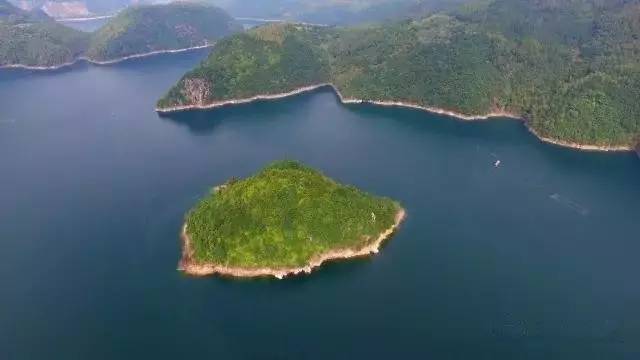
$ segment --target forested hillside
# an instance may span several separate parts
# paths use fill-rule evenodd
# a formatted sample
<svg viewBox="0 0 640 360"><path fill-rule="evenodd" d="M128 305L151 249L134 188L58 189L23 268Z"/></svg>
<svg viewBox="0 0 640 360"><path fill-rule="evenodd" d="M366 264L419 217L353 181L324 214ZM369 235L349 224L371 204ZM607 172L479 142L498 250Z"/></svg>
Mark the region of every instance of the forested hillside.
<svg viewBox="0 0 640 360"><path fill-rule="evenodd" d="M6 65L17 64L32 66L51 66L71 62L85 50L88 44L88 36L78 31L64 26L57 23L38 10L30 11L21 10L4 0L0 0L0 66Z"/></svg>
<svg viewBox="0 0 640 360"><path fill-rule="evenodd" d="M370 22L376 22L411 17L432 11L446 9L470 0L271 0L267 1L261 0L209 0L229 11L232 15L242 17L252 17L278 19L301 22L334 25L338 24L343 25Z"/></svg>
<svg viewBox="0 0 640 360"><path fill-rule="evenodd" d="M224 40L207 61L184 77L159 103L160 108L198 103L207 103L265 93L288 92L298 87L327 82L333 83L345 97L379 101L401 101L424 106L433 106L467 114L483 114L498 110L507 111L522 115L539 135L567 142L605 146L628 146L636 142L640 131L640 39L640 1L615 0L611 1L589 0L556 1L550 0L485 0L422 19L383 25L353 28L319 28L307 26L271 25Z"/></svg>
<svg viewBox="0 0 640 360"><path fill-rule="evenodd" d="M199 3L178 3L167 5L143 6L130 8L109 21L104 27L92 34L83 33L60 24L47 17L42 18L33 16L34 12L28 12L15 8L4 0L0 0L0 31L0 66L20 65L34 67L55 67L83 58L98 62L116 60L124 57L157 51L181 49L210 44L222 37L241 30L241 26L224 11L216 7Z"/></svg>
<svg viewBox="0 0 640 360"><path fill-rule="evenodd" d="M222 37L242 30L241 25L219 8L199 3L191 3L183 2L157 6L143 6L130 8L120 13L94 34L87 55L91 59L101 61L160 50L171 49L179 49L205 45L214 42Z"/></svg>

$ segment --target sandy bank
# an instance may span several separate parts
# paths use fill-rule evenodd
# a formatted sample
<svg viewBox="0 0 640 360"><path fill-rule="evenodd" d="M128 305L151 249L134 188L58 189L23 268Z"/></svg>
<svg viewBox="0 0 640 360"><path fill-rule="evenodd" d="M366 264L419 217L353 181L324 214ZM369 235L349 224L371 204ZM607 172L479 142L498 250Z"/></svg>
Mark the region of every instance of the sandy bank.
<svg viewBox="0 0 640 360"><path fill-rule="evenodd" d="M190 238L187 231L187 224L185 223L183 227L181 236L183 248L178 270L183 271L187 274L194 276L205 276L217 274L223 276L251 278L262 277L274 277L280 279L289 276L308 274L321 265L328 261L347 259L366 256L377 253L382 243L394 233L405 218L406 214L404 209L400 209L395 216L395 223L388 229L383 232L371 243L361 248L355 248L339 249L330 251L312 258L306 266L291 268L246 268L232 267L215 264L201 264L195 263L192 259L193 255L193 251Z"/></svg>
<svg viewBox="0 0 640 360"><path fill-rule="evenodd" d="M0 69L19 69L45 71L56 70L71 66L80 62L87 62L94 65L102 66L115 64L132 59L148 57L161 54L181 53L201 49L213 47L214 43L186 48L178 49L161 50L131 55L111 60L100 61L91 59L86 57L78 57L75 61L52 66L34 66L19 64L13 64L0 66Z"/></svg>
<svg viewBox="0 0 640 360"><path fill-rule="evenodd" d="M409 108L452 117L467 121L486 120L494 118L509 118L523 121L528 130L542 142L583 151L614 152L627 152L635 150L633 146L606 146L583 144L555 139L542 136L536 131L528 125L521 115L505 111L497 111L479 115L471 115L441 108L418 105L414 103L397 101L367 100L345 97L332 83L325 83L316 85L301 87L293 90L289 92L276 94L263 94L254 96L249 98L225 100L206 104L173 106L174 107L157 107L156 112L163 114L180 111L193 110L203 110L235 105L245 104L263 100L273 100L280 99L312 91L326 87L331 87L337 95L343 104L371 104L379 106Z"/></svg>

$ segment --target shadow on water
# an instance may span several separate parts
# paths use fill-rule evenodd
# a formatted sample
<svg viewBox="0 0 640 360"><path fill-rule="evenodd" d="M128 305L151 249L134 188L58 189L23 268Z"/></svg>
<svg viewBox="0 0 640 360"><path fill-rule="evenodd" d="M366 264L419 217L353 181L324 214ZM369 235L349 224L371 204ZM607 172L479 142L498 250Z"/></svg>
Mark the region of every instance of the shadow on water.
<svg viewBox="0 0 640 360"><path fill-rule="evenodd" d="M206 135L214 132L217 127L221 126L225 116L224 111L229 109L215 109L217 110L198 111L200 110L192 111L183 111L165 114L159 114L160 118L174 123L180 126L186 127L192 133L196 135Z"/></svg>
<svg viewBox="0 0 640 360"><path fill-rule="evenodd" d="M206 135L212 133L226 122L242 119L259 119L262 121L272 121L277 120L274 115L291 112L305 105L314 95L332 92L331 90L323 89L319 89L285 99L267 100L259 100L248 104L230 105L212 109L194 110L190 110L159 114L160 118L185 127L192 133L196 135Z"/></svg>

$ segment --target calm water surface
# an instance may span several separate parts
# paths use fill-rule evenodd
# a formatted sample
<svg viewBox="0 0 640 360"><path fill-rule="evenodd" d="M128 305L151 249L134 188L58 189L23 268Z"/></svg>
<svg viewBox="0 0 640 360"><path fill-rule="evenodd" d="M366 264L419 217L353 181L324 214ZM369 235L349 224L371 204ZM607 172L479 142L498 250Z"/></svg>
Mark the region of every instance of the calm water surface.
<svg viewBox="0 0 640 360"><path fill-rule="evenodd" d="M579 153L541 144L516 121L467 123L409 110L340 105L328 90L277 102L268 102L209 112L187 113L161 118L153 110L155 101L167 88L206 54L204 52L151 58L108 67L82 65L53 73L0 72L0 330L0 359L176 359L205 358L238 359L421 358L440 359L639 359L640 351L640 160L635 156ZM233 176L245 177L275 159L299 159L337 179L401 201L410 214L404 226L376 258L329 265L309 277L286 280L233 281L215 278L190 279L175 270L180 250L178 237L184 213L213 186Z"/></svg>

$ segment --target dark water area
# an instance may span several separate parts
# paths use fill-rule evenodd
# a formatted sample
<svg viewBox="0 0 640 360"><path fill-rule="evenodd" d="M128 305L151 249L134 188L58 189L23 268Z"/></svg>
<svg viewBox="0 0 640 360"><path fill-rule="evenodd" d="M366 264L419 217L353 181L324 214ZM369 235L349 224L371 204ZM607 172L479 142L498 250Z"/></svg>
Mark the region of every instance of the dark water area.
<svg viewBox="0 0 640 360"><path fill-rule="evenodd" d="M201 60L206 51L141 59L107 68L82 64L51 73L0 71L0 289L0 359L131 359L150 358L293 359L416 358L449 359L640 359L640 161L635 154L600 154L577 152L539 143L519 122L509 120L468 123L412 110L340 105L334 94L325 90L281 101L161 117L154 112L154 103L183 73ZM299 159L338 180L401 201L408 212L408 220L375 258L329 264L310 276L285 280L238 281L216 278L188 278L175 270L180 255L179 234L185 212L215 185L233 177L246 177L275 159Z"/></svg>

